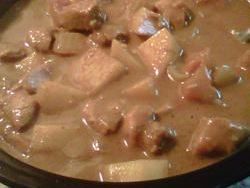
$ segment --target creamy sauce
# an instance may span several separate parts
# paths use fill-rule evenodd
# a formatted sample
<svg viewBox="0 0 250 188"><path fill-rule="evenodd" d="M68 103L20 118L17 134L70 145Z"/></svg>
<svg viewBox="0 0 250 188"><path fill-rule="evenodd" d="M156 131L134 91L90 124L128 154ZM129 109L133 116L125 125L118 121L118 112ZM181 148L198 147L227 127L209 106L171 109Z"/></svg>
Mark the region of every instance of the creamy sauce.
<svg viewBox="0 0 250 188"><path fill-rule="evenodd" d="M219 89L223 97L222 101L227 105L204 104L186 100L181 100L178 95L180 83L170 80L167 75L159 81L158 88L159 96L151 100L126 99L120 92L124 89L149 75L145 67L139 70L128 70L128 74L106 86L97 94L83 100L79 100L73 107L61 109L50 114L44 113L42 107L35 125L31 127L27 131L19 133L20 139L25 138L30 142L34 127L42 125L58 125L79 126L84 130L80 133L83 139L76 143L80 149L85 148L85 154L75 158L66 156L62 150L55 151L37 152L29 147L24 149L19 145L18 136L10 138L6 135L11 126L1 120L1 131L2 135L1 147L9 153L22 161L45 170L68 176L93 180L102 180L101 173L102 165L140 159L167 159L170 164L168 176L173 176L195 170L204 167L220 160L226 156L221 156L213 158L195 155L187 151L191 136L198 125L201 117L224 117L250 127L250 112L249 108L250 100L249 71L241 71L241 80L237 83ZM250 4L244 0L231 0L224 3L209 3L200 6L194 5L193 1L186 1L188 5L192 6L195 18L188 27L178 29L172 33L180 46L184 49L184 53L188 54L210 48L210 67L224 65L235 67L239 58L250 48L249 44L242 44L231 34L231 30L242 31L250 27ZM165 104L177 106L169 113L161 117L161 123L175 130L177 134L175 146L161 155L152 155L140 148L126 147L122 131L106 136L102 136L89 127L83 126L82 119L82 110L88 99L102 98L103 107L113 101L121 101L125 103L124 113L128 112L134 105L145 104L158 108ZM31 1L20 1L7 12L0 20L0 42L17 43L25 44L27 34L32 28L41 27L48 29L54 28L46 3L42 0L35 0ZM131 8L129 0L121 1L115 0L110 3L104 3L103 7L109 18L100 31L105 30L107 26L117 24L123 26L131 16L139 8ZM37 53L52 64L52 80L69 85L69 81L65 77L69 72L73 62L79 60L82 54L70 57L63 57L50 53ZM26 66L0 63L0 73L1 83L5 80L13 86L27 73ZM138 37L134 34L130 34L129 48L133 53L145 39ZM149 2L145 1L139 1L145 3L147 7L152 7L155 1ZM105 51L110 54L110 47L106 47ZM139 7L143 6L139 3Z"/></svg>

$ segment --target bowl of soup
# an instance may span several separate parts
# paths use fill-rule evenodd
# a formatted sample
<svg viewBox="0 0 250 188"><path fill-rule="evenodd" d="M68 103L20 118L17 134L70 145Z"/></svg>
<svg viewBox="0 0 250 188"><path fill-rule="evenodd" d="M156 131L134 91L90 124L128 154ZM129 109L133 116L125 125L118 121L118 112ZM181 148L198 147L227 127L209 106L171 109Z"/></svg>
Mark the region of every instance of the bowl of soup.
<svg viewBox="0 0 250 188"><path fill-rule="evenodd" d="M0 21L0 114L1 176L3 181L13 185L36 187L92 187L97 186L112 187L193 186L191 187L225 185L249 175L250 168L248 139L250 134L250 5L248 0L151 0L123 0L38 0L20 1L6 1L0 6L2 11Z"/></svg>

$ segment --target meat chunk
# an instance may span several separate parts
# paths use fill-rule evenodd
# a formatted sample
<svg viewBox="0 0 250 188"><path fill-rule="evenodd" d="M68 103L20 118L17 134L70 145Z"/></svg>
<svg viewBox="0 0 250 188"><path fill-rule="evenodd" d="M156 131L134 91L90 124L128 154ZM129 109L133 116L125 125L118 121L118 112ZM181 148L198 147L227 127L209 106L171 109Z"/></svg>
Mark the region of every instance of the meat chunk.
<svg viewBox="0 0 250 188"><path fill-rule="evenodd" d="M153 113L153 109L149 106L136 106L128 112L124 118L123 129L123 133L129 145L133 146L137 146L140 144L141 140L141 135L142 135L145 128L149 123Z"/></svg>
<svg viewBox="0 0 250 188"><path fill-rule="evenodd" d="M38 104L26 91L22 89L18 89L9 95L6 99L6 103L4 107L3 108L5 115L11 123L11 124L15 130L19 131L23 130L34 123L38 114L39 109L39 105Z"/></svg>
<svg viewBox="0 0 250 188"><path fill-rule="evenodd" d="M239 124L233 122L228 119L224 118L202 118L197 128L194 133L190 142L188 150L190 150L193 154L198 155L211 156L215 155L228 154L232 153L237 147L240 144L250 135L250 130L245 127Z"/></svg>
<svg viewBox="0 0 250 188"><path fill-rule="evenodd" d="M65 32L61 31L63 32L58 32L54 34L55 40L53 46L53 52L60 55L75 55L81 53L82 53L87 50L87 45L85 44L86 38L85 36L79 33L69 32Z"/></svg>
<svg viewBox="0 0 250 188"><path fill-rule="evenodd" d="M157 89L152 79L150 78L145 78L147 79L143 79L143 80L136 83L130 87L122 91L123 94L128 97L133 98L140 100L145 100L154 98L157 94Z"/></svg>
<svg viewBox="0 0 250 188"><path fill-rule="evenodd" d="M176 140L176 132L168 127L159 125L159 123L155 122L148 126L144 132L143 139L143 143L145 150L150 152L151 153L155 154L159 154L163 151L170 148L175 144Z"/></svg>
<svg viewBox="0 0 250 188"><path fill-rule="evenodd" d="M54 22L58 27L62 27L68 30L88 30L86 31L92 30L101 26L101 25L107 18L106 19L106 14L101 10L100 9L96 0L63 0L48 0L49 5L49 9Z"/></svg>
<svg viewBox="0 0 250 188"><path fill-rule="evenodd" d="M149 37L157 33L158 29L159 29L157 23L160 17L160 15L151 11L144 7L143 7L137 11L131 19L131 20L129 23L130 32L134 33L140 36L144 36Z"/></svg>
<svg viewBox="0 0 250 188"><path fill-rule="evenodd" d="M14 45L15 44L5 43L1 43L0 46L0 62L5 63L11 63L20 61L25 58L28 54L26 48L18 44Z"/></svg>
<svg viewBox="0 0 250 188"><path fill-rule="evenodd" d="M79 90L66 85L64 85L58 82L52 81L45 81L37 90L37 92L35 96L41 107L41 111L48 114L54 114L58 112L59 111L66 110L78 104L78 102L84 99L87 95L83 92Z"/></svg>
<svg viewBox="0 0 250 188"><path fill-rule="evenodd" d="M51 32L43 28L35 28L33 29L32 29L28 32L27 39L26 39L28 44L33 48L38 51L43 52L48 52L50 49L52 41L52 37Z"/></svg>
<svg viewBox="0 0 250 188"><path fill-rule="evenodd" d="M138 52L140 57L151 73L155 76L159 76L163 74L169 64L173 63L180 56L181 52L182 51L180 47L177 43L173 35L168 31L164 28L158 32L146 41L139 46Z"/></svg>
<svg viewBox="0 0 250 188"><path fill-rule="evenodd" d="M121 110L119 104L107 104L105 105L101 103L101 101L96 100L92 100L86 104L83 110L82 116L83 122L86 126L90 127L98 133L104 135L106 135L114 133L118 130L121 124L122 118Z"/></svg>
<svg viewBox="0 0 250 188"><path fill-rule="evenodd" d="M120 77L124 74L126 69L125 68L120 62L106 54L104 51L98 48L93 48L89 50L81 57L81 59L73 63L71 71L69 75L70 79L75 87L92 94L97 92L111 82L114 81Z"/></svg>
<svg viewBox="0 0 250 188"><path fill-rule="evenodd" d="M130 71L141 69L145 68L144 67L138 58L134 56L129 49L127 44L122 43L115 39L115 40L112 41L111 51L111 55L114 59L115 58L124 64L129 70Z"/></svg>
<svg viewBox="0 0 250 188"><path fill-rule="evenodd" d="M177 28L181 28L189 25L194 18L194 15L190 8L184 3L186 1L180 0L174 1L164 0L160 0L155 3L155 8L168 20L169 20L172 25L177 29Z"/></svg>
<svg viewBox="0 0 250 188"><path fill-rule="evenodd" d="M167 160L135 160L137 161L133 161L118 163L116 163L105 165L103 169L103 173L105 181L118 182L129 182L140 181L153 180L163 178L167 176L168 172L169 164Z"/></svg>
<svg viewBox="0 0 250 188"><path fill-rule="evenodd" d="M201 66L194 75L185 82L180 86L180 94L183 99L200 102L205 103L211 103L216 102L214 101L220 97L220 96L219 92L212 86L212 83L209 71L208 71L207 67L203 66Z"/></svg>
<svg viewBox="0 0 250 188"><path fill-rule="evenodd" d="M152 154L159 154L168 149L175 144L175 140L176 134L174 130L172 130L158 122L157 114L154 113L152 108L148 106L136 106L125 116L124 120L123 129L123 133L128 145L135 147L139 147L143 149Z"/></svg>

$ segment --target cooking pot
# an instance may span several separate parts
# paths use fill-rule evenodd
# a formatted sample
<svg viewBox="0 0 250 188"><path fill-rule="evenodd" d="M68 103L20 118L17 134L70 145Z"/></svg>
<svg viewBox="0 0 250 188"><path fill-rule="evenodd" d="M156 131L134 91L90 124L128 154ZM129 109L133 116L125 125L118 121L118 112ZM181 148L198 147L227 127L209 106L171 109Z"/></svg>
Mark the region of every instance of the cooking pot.
<svg viewBox="0 0 250 188"><path fill-rule="evenodd" d="M58 175L41 170L25 164L9 155L0 149L0 181L5 184L11 187L33 187L50 188L48 187L59 188L109 188L166 188L210 188L214 187L218 188L227 186L241 180L250 175L250 138L241 148L230 156L219 162L210 166L188 173L172 177L151 181L124 183L111 183L107 182L101 183L102 182L89 181L71 178ZM12 6L17 0L0 0L0 16Z"/></svg>

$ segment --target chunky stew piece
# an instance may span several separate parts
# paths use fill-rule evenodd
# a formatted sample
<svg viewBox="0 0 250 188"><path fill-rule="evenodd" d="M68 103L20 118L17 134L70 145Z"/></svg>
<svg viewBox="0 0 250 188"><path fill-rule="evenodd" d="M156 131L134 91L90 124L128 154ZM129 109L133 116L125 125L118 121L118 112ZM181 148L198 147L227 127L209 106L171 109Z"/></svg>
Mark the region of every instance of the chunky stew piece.
<svg viewBox="0 0 250 188"><path fill-rule="evenodd" d="M184 174L207 166L219 161L244 147L250 137L250 53L249 34L250 2L245 0L45 0L34 0L30 1L17 1L0 19L0 148L21 161L44 170L65 176L92 181L124 182L154 180Z"/></svg>
<svg viewBox="0 0 250 188"><path fill-rule="evenodd" d="M115 58L124 64L130 71L135 70L135 71L139 69L143 69L143 65L142 64L129 49L127 45L115 39L115 40L112 41L111 52L111 56Z"/></svg>
<svg viewBox="0 0 250 188"><path fill-rule="evenodd" d="M135 160L137 161L124 162L120 163L110 164L104 167L104 171L103 175L108 177L107 181L115 182L119 181L120 182L129 182L150 180L163 178L167 175L168 171L168 161L166 160Z"/></svg>
<svg viewBox="0 0 250 188"><path fill-rule="evenodd" d="M14 91L9 94L9 96L6 96L6 102L3 107L3 110L6 117L11 123L14 129L18 131L24 129L28 126L32 125L36 119L39 109L39 105L26 91L22 89L17 89L19 90Z"/></svg>
<svg viewBox="0 0 250 188"><path fill-rule="evenodd" d="M168 30L164 28L158 32L153 36L139 46L138 51L139 55L151 73L155 76L159 76L163 74L166 69L168 65L173 63L177 60L181 53L181 49L177 42L173 36Z"/></svg>
<svg viewBox="0 0 250 188"><path fill-rule="evenodd" d="M83 55L81 59L77 61L72 64L72 69L69 75L69 79L72 80L72 83L75 87L80 89L88 93L95 93L111 82L122 76L125 72L125 68L120 62L106 54L102 49L96 48L94 48L89 50Z"/></svg>
<svg viewBox="0 0 250 188"><path fill-rule="evenodd" d="M212 83L210 74L208 68L204 66L201 66L193 76L182 84L180 87L180 89L181 97L184 99L198 102L209 103L216 102L214 101L220 97L219 93L213 85L212 87Z"/></svg>
<svg viewBox="0 0 250 188"><path fill-rule="evenodd" d="M119 104L107 104L104 113L101 109L100 111L100 107L102 104L100 101L96 100L92 100L86 104L83 110L83 116L82 120L85 125L90 127L100 134L106 135L111 133L115 133L119 128L121 124L122 118L120 106Z"/></svg>
<svg viewBox="0 0 250 188"><path fill-rule="evenodd" d="M210 156L218 154L225 154L232 153L236 149L237 145L243 142L250 134L250 130L244 126L238 124L233 122L228 119L224 118L219 118L201 118L200 122L191 139L189 148L194 154L201 155L205 155Z"/></svg>
<svg viewBox="0 0 250 188"><path fill-rule="evenodd" d="M158 120L158 116L150 106L135 106L124 118L124 122L123 133L128 145L133 146L138 146L143 148L150 153L155 154L159 154L165 150L175 142L176 135L175 131L169 128L162 125Z"/></svg>
<svg viewBox="0 0 250 188"><path fill-rule="evenodd" d="M32 47L38 51L44 52L48 52L50 49L52 41L52 36L50 32L51 31L46 30L42 28L37 28L30 30L28 33L27 39L27 43Z"/></svg>
<svg viewBox="0 0 250 188"><path fill-rule="evenodd" d="M86 43L85 45L86 38L85 36L79 33L69 32L65 32L61 31L63 32L58 32L54 34L55 40L53 46L53 52L62 55L75 55L80 54L80 53L85 51L87 48Z"/></svg>
<svg viewBox="0 0 250 188"><path fill-rule="evenodd" d="M149 106L136 106L128 113L127 113L124 119L124 123L123 128L124 135L129 145L138 145L138 142L140 142L140 138L142 133L143 133L144 129L150 121L150 119L153 113L154 113L152 108Z"/></svg>
<svg viewBox="0 0 250 188"><path fill-rule="evenodd" d="M175 144L176 138L176 134L175 130L173 130L165 126L159 125L158 121L153 123L149 124L144 132L143 138L143 142L145 149L151 153L155 154L159 154L170 148Z"/></svg>
<svg viewBox="0 0 250 188"><path fill-rule="evenodd" d="M39 87L35 96L41 107L41 110L45 113L51 114L52 113L56 113L57 111L66 110L71 107L77 105L78 102L85 98L87 94L81 91L70 86L64 85L60 83L53 81L46 81Z"/></svg>
<svg viewBox="0 0 250 188"><path fill-rule="evenodd" d="M60 126L56 125L37 125L34 129L32 135L31 143L30 147L32 152L46 152L51 151L49 152L54 152L57 150L61 150L72 138L77 136L81 130L79 126L61 125Z"/></svg>
<svg viewBox="0 0 250 188"><path fill-rule="evenodd" d="M68 30L90 30L94 29L98 27L106 20L106 16L104 12L101 11L98 5L97 1L87 0L86 1L76 0L72 1L68 0L48 0L51 15L55 24L59 27L62 27Z"/></svg>

